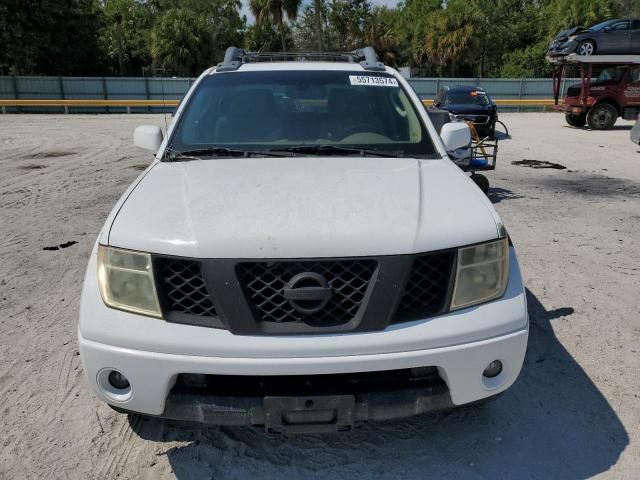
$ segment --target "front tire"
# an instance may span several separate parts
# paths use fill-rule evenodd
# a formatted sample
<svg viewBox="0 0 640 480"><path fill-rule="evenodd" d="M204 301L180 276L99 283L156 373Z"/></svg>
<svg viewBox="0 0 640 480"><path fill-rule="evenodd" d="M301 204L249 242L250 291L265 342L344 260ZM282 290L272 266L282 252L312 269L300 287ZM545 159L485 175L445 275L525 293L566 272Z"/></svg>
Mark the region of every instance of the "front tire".
<svg viewBox="0 0 640 480"><path fill-rule="evenodd" d="M484 175L478 174L473 174L472 173L471 178L485 195L488 195L490 186L489 181Z"/></svg>
<svg viewBox="0 0 640 480"><path fill-rule="evenodd" d="M579 54L577 55L582 55L587 56L594 55L596 52L596 43L591 40L585 40L579 44L575 52Z"/></svg>
<svg viewBox="0 0 640 480"><path fill-rule="evenodd" d="M586 113L582 113L584 114L566 114L565 117L567 123L571 126L579 128L584 126L587 122L587 117Z"/></svg>
<svg viewBox="0 0 640 480"><path fill-rule="evenodd" d="M614 106L608 103L601 103L592 107L587 116L587 122L590 128L594 130L610 130L614 125L618 116L618 111Z"/></svg>

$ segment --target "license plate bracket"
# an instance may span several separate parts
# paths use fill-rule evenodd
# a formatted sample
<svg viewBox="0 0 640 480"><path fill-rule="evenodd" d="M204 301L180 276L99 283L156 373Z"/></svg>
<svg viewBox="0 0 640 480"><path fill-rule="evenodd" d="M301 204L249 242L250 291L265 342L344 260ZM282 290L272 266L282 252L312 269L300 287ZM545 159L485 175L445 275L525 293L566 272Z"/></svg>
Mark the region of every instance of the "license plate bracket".
<svg viewBox="0 0 640 480"><path fill-rule="evenodd" d="M336 395L330 396L278 397L265 397L263 403L265 415L265 430L269 433L324 433L349 431L353 429L354 422L355 400L354 395Z"/></svg>

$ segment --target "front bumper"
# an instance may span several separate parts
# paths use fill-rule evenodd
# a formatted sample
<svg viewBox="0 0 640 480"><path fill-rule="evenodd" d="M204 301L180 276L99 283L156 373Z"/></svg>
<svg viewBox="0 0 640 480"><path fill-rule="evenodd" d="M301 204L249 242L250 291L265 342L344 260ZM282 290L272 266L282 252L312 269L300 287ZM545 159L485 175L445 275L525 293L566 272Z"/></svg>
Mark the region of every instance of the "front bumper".
<svg viewBox="0 0 640 480"><path fill-rule="evenodd" d="M78 336L84 368L95 394L105 402L126 410L147 414L202 421L222 411L232 412L229 404L206 403L204 397L195 408L193 398L175 399L168 406L166 400L179 374L184 373L223 375L304 375L375 371L436 366L449 391L449 399L441 398L433 403L420 400L427 395L417 395L410 402L414 405L424 404L424 408L415 407L413 413L430 410L429 406L444 406L450 400L452 405L461 405L492 396L505 390L515 382L524 360L528 336L528 327L504 336L467 344L435 349L383 354L312 358L232 358L177 355L138 351L96 343ZM101 380L104 369L115 369L125 374L131 385L130 394L125 398L114 398ZM496 378L485 378L482 374L486 366L496 358L502 362L503 370ZM250 414L236 415L238 424L249 424ZM241 409L242 399L238 398L231 404Z"/></svg>
<svg viewBox="0 0 640 480"><path fill-rule="evenodd" d="M577 104L566 103L566 101L556 106L555 105L554 109L559 112L577 115L585 113L588 111L588 107L578 104L580 103L578 100Z"/></svg>
<svg viewBox="0 0 640 480"><path fill-rule="evenodd" d="M515 253L511 247L509 283L504 296L498 300L435 317L390 326L383 331L324 335L258 336L234 335L225 330L177 324L107 308L100 298L95 275L95 254L90 261L83 291L78 332L80 352L89 383L98 398L121 409L145 414L219 423L252 424L260 419L261 397L246 407L246 398L240 397L224 400L169 395L180 374L265 376L334 374L383 371L424 367L436 367L447 388L447 392L400 392L394 397L385 397L385 408L376 407L378 400L370 396L356 401L365 402L354 419L377 419L392 418L441 408L446 405L462 405L495 395L507 389L517 378L525 356L528 334L526 298ZM117 370L127 377L131 386L130 391L113 393L106 382L109 370ZM497 377L489 379L481 375L488 364L496 359L502 362L503 370ZM224 422L220 421L220 415L230 417ZM326 391L327 396L341 393Z"/></svg>
<svg viewBox="0 0 640 480"><path fill-rule="evenodd" d="M563 56L575 53L577 47L579 42L575 41L555 42L551 44L549 49L547 55L554 57L555 56Z"/></svg>

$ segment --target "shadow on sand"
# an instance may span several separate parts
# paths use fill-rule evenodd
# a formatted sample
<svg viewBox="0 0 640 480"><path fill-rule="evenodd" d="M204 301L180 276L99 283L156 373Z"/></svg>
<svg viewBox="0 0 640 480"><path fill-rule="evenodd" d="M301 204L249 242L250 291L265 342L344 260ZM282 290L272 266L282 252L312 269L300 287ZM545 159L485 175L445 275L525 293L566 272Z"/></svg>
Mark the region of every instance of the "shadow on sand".
<svg viewBox="0 0 640 480"><path fill-rule="evenodd" d="M258 429L244 428L221 428L168 422L131 416L130 423L135 432L144 439L156 442L188 442L184 445L169 446L165 453L178 479L222 478L275 478L282 479L383 478L388 479L437 478L583 479L605 472L615 463L629 442L627 432L608 401L554 335L551 322L572 322L573 308L568 307L547 311L532 292L527 291L530 317L530 337L527 355L521 376L514 386L494 402L478 407L461 408L448 412L425 415L399 422L357 425L354 432L335 435L268 436Z"/></svg>
<svg viewBox="0 0 640 480"><path fill-rule="evenodd" d="M487 195L490 201L494 204L500 203L505 200L509 200L523 198L521 195L515 193L511 190L503 188L495 187L491 187Z"/></svg>

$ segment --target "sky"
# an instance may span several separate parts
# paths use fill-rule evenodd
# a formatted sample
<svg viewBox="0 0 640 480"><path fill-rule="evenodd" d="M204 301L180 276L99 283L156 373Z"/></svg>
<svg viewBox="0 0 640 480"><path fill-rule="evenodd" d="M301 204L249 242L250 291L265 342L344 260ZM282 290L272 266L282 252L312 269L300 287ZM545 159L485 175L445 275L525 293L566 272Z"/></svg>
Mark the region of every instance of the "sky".
<svg viewBox="0 0 640 480"><path fill-rule="evenodd" d="M247 20L249 24L253 24L255 20L249 9L249 0L242 0L241 16L243 14L247 16ZM399 0L370 0L370 3L375 6L392 6L390 7L396 6L399 2Z"/></svg>

